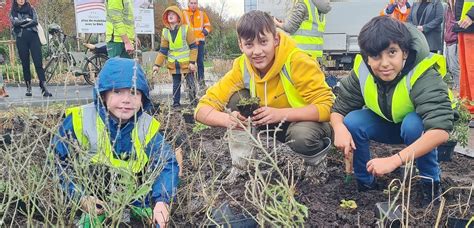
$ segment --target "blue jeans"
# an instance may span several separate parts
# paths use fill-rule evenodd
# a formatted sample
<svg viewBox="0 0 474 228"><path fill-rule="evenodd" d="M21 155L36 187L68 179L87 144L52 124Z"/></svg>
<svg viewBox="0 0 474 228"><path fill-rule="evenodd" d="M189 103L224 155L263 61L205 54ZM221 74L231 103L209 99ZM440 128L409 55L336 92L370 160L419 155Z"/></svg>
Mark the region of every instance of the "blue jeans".
<svg viewBox="0 0 474 228"><path fill-rule="evenodd" d="M204 59L205 51L204 47L205 45L205 41L199 41L198 47L197 66L197 80L200 86L204 86L205 85L204 80Z"/></svg>
<svg viewBox="0 0 474 228"><path fill-rule="evenodd" d="M181 90L181 79L182 75L180 74L174 74L172 75L173 81L173 106L179 106L180 104ZM196 96L196 88L194 80L194 75L191 73L186 73L185 75L186 83L188 87L188 96L190 101L193 105L197 103Z"/></svg>
<svg viewBox="0 0 474 228"><path fill-rule="evenodd" d="M404 144L409 145L416 141L421 136L424 131L424 127L421 117L414 112L408 113L401 123L397 124L388 121L384 119L368 109L363 109L350 112L344 119L344 123L350 132L357 148L354 152L353 163L355 176L358 181L363 183L369 185L374 181L374 176L367 172L366 163L372 158L369 149L370 140L382 143L391 144ZM440 180L440 170L437 158L437 150L436 148L423 156L416 159L416 166L422 176L432 178L435 182Z"/></svg>

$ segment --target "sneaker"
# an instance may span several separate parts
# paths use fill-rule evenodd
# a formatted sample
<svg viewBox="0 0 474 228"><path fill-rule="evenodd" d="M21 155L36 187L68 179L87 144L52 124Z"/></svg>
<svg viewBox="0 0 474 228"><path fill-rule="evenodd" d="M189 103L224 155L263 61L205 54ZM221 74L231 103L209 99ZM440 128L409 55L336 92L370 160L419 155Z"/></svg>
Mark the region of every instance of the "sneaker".
<svg viewBox="0 0 474 228"><path fill-rule="evenodd" d="M357 181L357 188L359 192L363 192L367 191L374 190L378 189L378 185L376 181L374 180L371 184L367 184L362 182L358 180Z"/></svg>
<svg viewBox="0 0 474 228"><path fill-rule="evenodd" d="M421 185L422 190L422 194L421 207L424 208L431 204L433 201L434 205L435 205L439 204L440 200L440 196L442 191L440 182L422 182Z"/></svg>
<svg viewBox="0 0 474 228"><path fill-rule="evenodd" d="M173 104L172 107L175 108L180 108L181 106L181 104L177 103L179 104Z"/></svg>

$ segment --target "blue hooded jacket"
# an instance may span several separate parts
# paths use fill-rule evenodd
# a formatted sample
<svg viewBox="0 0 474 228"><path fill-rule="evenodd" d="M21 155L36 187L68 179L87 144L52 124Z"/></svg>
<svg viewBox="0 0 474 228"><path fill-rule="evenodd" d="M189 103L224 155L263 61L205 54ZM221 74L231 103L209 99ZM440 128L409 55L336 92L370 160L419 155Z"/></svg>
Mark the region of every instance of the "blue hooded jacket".
<svg viewBox="0 0 474 228"><path fill-rule="evenodd" d="M129 157L133 146L131 134L135 124L133 118L127 122L120 125L118 121L107 114L107 108L104 104L101 97L105 92L115 89L130 88L135 88L141 91L142 95L143 110L147 110L151 107L151 103L149 95L149 90L145 75L140 65L133 60L115 57L108 60L99 74L99 78L94 88L94 103L101 118L109 131L110 139L114 149L113 152L119 157ZM144 170L152 170L159 165L163 165L163 169L156 179L152 187L151 195L153 202L164 202L169 203L171 199L175 196L178 182L178 167L176 159L170 145L164 141L163 136L158 132L148 145L145 151L150 160L149 163L150 167ZM61 177L63 187L67 192L70 197L79 198L84 194L82 188L78 187L74 182L71 174L67 174L69 153L69 144L76 140L73 128L72 116L68 115L64 120L58 131L58 135L54 137L52 144L54 145L55 152L60 161L58 171ZM143 113L141 110L136 113L138 119ZM141 205L141 202L134 202L133 205ZM149 206L148 200L146 200L145 205ZM66 138L69 143L62 141Z"/></svg>

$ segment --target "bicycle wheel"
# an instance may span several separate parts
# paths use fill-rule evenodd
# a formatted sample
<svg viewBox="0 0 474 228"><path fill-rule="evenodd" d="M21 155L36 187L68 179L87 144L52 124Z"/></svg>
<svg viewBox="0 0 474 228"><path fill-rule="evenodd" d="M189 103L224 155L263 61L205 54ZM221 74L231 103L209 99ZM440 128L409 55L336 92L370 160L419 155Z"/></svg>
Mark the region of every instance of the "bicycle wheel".
<svg viewBox="0 0 474 228"><path fill-rule="evenodd" d="M86 59L86 60L83 66L83 76L87 83L91 85L94 85L98 77L100 71L107 60L108 58L106 55L102 54L94 54L94 55Z"/></svg>
<svg viewBox="0 0 474 228"><path fill-rule="evenodd" d="M58 57L52 57L48 62L44 70L45 70L45 75L46 81L48 84L53 77L56 70L58 66Z"/></svg>

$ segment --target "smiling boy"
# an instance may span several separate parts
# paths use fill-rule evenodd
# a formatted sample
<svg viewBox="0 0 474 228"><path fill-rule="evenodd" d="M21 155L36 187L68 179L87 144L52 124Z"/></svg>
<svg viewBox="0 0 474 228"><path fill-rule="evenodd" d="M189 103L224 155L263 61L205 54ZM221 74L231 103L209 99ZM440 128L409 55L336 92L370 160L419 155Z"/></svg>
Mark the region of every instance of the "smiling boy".
<svg viewBox="0 0 474 228"><path fill-rule="evenodd" d="M442 78L446 72L445 60L442 56L430 53L427 42L422 33L411 25L405 24L387 16L382 16L374 18L363 27L358 38L361 54L356 57L353 69L350 76L341 80L340 92L332 109L331 122L335 135L334 145L344 152L346 156L353 152L354 171L360 192L377 188L375 176L381 176L391 172L414 158L421 176L427 177L422 179L423 200L422 206L426 205L440 194L440 169L437 160L437 146L448 140L448 133L453 127L453 113L447 87ZM403 143L408 146L396 154L386 157L370 159L369 140L391 144L399 144Z"/></svg>
<svg viewBox="0 0 474 228"><path fill-rule="evenodd" d="M207 125L228 128L231 139L229 144L233 167L232 172L246 169L246 159L253 156L252 141L249 134L239 129L239 121L247 120L237 110L236 106L241 97L260 97L260 108L254 111L251 122L260 129L273 129L283 120L282 130L275 135L280 142L287 142L291 149L299 155L304 157L307 164L316 165L321 161L329 145L332 132L328 123L330 109L333 103L333 95L325 80L317 62L297 47L295 42L288 35L277 31L272 17L266 13L259 11L252 11L243 15L238 22L237 29L239 46L243 54L234 61L232 69L214 85L208 89L205 95L201 99L196 109L196 120ZM226 105L233 112L224 112Z"/></svg>
<svg viewBox="0 0 474 228"><path fill-rule="evenodd" d="M53 141L55 152L58 158L59 171L63 187L71 199L78 199L83 211L83 227L90 225L91 216L104 213L108 202L104 201L107 197L92 190L94 186L89 186L91 182L77 180L75 174L68 172L73 169L74 157L79 154L85 157L77 158L90 164L85 167L95 170L104 167L108 170L113 169L128 173L132 176L143 177L145 172L150 172L161 167L163 168L154 181L151 190L144 199L135 199L131 202L132 216L148 221L152 221L164 228L169 218L169 204L175 195L178 182L178 167L174 154L159 132L160 123L151 116L144 112L151 107L148 85L142 68L131 59L113 58L107 61L100 73L99 78L94 89L94 103L68 109L64 120L57 135ZM107 177L94 176L95 182L103 183L107 186L113 185ZM74 143L77 143L86 154L78 153ZM107 192L111 191L108 189L99 189ZM104 187L104 185L99 185L95 187Z"/></svg>

